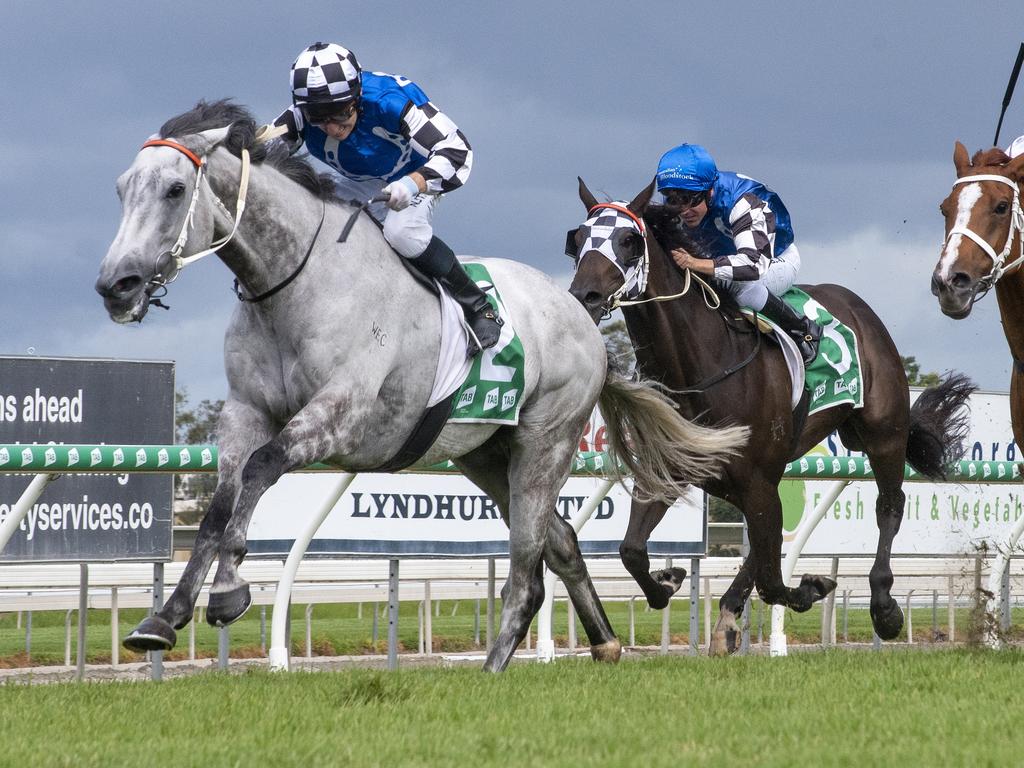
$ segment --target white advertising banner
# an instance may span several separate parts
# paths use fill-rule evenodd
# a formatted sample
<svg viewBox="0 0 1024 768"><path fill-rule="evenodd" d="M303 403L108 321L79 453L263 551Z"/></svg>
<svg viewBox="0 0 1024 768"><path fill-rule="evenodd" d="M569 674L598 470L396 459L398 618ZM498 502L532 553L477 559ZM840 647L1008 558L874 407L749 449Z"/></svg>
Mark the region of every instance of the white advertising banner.
<svg viewBox="0 0 1024 768"><path fill-rule="evenodd" d="M976 553L1002 540L1022 514L1022 487L1017 484L944 484L904 482L906 501L901 527L893 546L893 555L959 555ZM856 481L847 486L810 537L803 551L805 555L873 555L876 549L878 532L875 520L876 487L873 481ZM971 429L965 459L1015 461L1020 458L1011 431L1008 396L1004 393L977 393L971 399ZM800 521L811 513L835 481L784 480L780 486L784 509L784 551L793 539ZM863 454L846 450L834 434L809 452L809 456L838 457Z"/></svg>
<svg viewBox="0 0 1024 768"><path fill-rule="evenodd" d="M358 555L452 557L508 556L508 531L494 502L463 476L455 474L402 474L359 474L326 519L307 551L312 556ZM288 552L295 537L315 515L340 479L334 473L297 473L284 476L260 500L249 528L247 545L250 555L282 555ZM703 555L706 551L706 516L703 493L693 490L670 510L650 541L651 555ZM579 534L580 547L585 555L617 555L629 519L630 497L623 488L615 484ZM572 517L602 482L595 477L571 477L560 493L556 510L565 519Z"/></svg>

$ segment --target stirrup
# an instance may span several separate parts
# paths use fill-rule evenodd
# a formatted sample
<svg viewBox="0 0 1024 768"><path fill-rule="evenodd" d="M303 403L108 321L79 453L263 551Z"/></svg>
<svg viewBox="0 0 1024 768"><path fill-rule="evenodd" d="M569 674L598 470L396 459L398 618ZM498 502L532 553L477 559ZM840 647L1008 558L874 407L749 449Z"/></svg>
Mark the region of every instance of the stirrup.
<svg viewBox="0 0 1024 768"><path fill-rule="evenodd" d="M494 346L500 338L500 330L504 322L493 309L488 309L475 315L472 319L468 319L466 324L469 337L469 343L467 353L467 357L473 357L484 349ZM477 326L482 326L478 331Z"/></svg>

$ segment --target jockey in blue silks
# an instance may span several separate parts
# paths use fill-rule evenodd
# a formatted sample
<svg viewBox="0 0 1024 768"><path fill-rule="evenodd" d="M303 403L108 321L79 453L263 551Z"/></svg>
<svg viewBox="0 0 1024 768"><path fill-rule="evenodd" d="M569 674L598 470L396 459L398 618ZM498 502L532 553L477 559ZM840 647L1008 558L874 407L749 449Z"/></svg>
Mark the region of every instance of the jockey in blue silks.
<svg viewBox="0 0 1024 768"><path fill-rule="evenodd" d="M678 267L710 276L727 288L738 304L762 313L795 339L806 364L816 357L822 330L815 322L799 314L779 297L794 284L800 265L800 255L796 247L789 213L776 193L761 183L741 174L719 170L705 147L694 144L683 144L666 152L660 160L656 178L658 191L664 194L666 206L678 210L679 219L710 258L699 258L680 248L670 253Z"/></svg>
<svg viewBox="0 0 1024 768"><path fill-rule="evenodd" d="M291 67L292 104L273 123L286 129L283 138L295 152L304 145L309 153L332 168L339 196L364 202L382 193L388 196L387 203L371 206L372 215L382 222L384 238L401 256L412 261L421 272L439 281L460 305L479 346L470 344L470 355L497 343L502 323L478 285L468 276L449 246L433 234L432 217L439 196L458 188L469 178L473 157L470 145L455 123L435 106L415 83L401 76L375 72L363 72L353 53L340 45L316 42L301 52Z"/></svg>

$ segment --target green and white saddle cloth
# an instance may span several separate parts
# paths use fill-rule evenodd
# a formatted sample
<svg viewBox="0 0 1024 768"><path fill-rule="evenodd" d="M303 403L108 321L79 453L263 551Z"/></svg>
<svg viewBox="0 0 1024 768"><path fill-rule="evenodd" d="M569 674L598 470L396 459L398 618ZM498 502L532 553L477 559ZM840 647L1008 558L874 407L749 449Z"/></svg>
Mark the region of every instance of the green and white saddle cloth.
<svg viewBox="0 0 1024 768"><path fill-rule="evenodd" d="M465 270L485 292L489 300L504 322L498 343L492 347L484 350L473 358L454 402L449 421L454 422L490 423L514 425L518 423L525 380L524 368L525 364L523 345L514 328L513 319L506 309L486 267L478 263L463 263Z"/></svg>
<svg viewBox="0 0 1024 768"><path fill-rule="evenodd" d="M858 340L853 330L839 321L821 304L802 290L794 287L789 289L782 297L796 311L812 319L822 327L823 332L817 357L804 369L804 387L810 394L809 415L828 408L843 404L851 404L856 408L863 407L863 390Z"/></svg>

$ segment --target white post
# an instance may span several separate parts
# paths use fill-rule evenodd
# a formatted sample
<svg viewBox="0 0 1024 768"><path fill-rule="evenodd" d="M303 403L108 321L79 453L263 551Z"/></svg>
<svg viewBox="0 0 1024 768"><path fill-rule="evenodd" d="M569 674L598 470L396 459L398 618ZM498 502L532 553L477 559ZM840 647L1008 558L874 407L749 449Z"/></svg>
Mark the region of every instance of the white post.
<svg viewBox="0 0 1024 768"><path fill-rule="evenodd" d="M994 616L993 627L1000 624L1002 616L1002 606L996 600L996 595L1001 594L1004 574L1007 568L1010 556L1024 531L1024 515L1015 524L1003 544L997 547L997 555L993 564L988 583L988 589L992 597L988 598L987 612ZM989 631L986 638L986 643L993 648L999 647L1000 643L998 636L994 631Z"/></svg>
<svg viewBox="0 0 1024 768"><path fill-rule="evenodd" d="M811 515L802 522L798 529L793 543L787 553L782 566L782 578L784 584L788 584L804 546L811 534L844 489L851 481L846 479L835 482ZM775 604L772 608L771 630L769 650L770 656L787 656L787 643L784 628L785 606Z"/></svg>
<svg viewBox="0 0 1024 768"><path fill-rule="evenodd" d="M432 614L431 583L427 579L424 584L424 614L425 654L428 656L432 655Z"/></svg>
<svg viewBox="0 0 1024 768"><path fill-rule="evenodd" d="M299 566L312 538L335 505L357 475L350 473L342 473L337 485L316 516L310 520L307 526L296 539L287 558L276 593L272 618L271 647L269 651L269 665L271 670L280 671L287 671L289 667L289 651L286 641L286 631L292 587Z"/></svg>
<svg viewBox="0 0 1024 768"><path fill-rule="evenodd" d="M60 475L54 474L37 474L30 482L28 486L0 526L0 551L4 550L20 523L51 481L55 480Z"/></svg>
<svg viewBox="0 0 1024 768"><path fill-rule="evenodd" d="M119 620L118 597L118 588L114 585L111 589L111 667L116 668L119 663Z"/></svg>
<svg viewBox="0 0 1024 768"><path fill-rule="evenodd" d="M545 568L544 583L545 594L543 602L538 615L536 650L537 659L542 662L550 662L554 657L554 644L551 627L553 608L553 596L555 585L555 575ZM569 521L574 530L578 533L586 522L590 519L601 502L607 495L614 484L616 480L604 478L600 481L597 488Z"/></svg>

